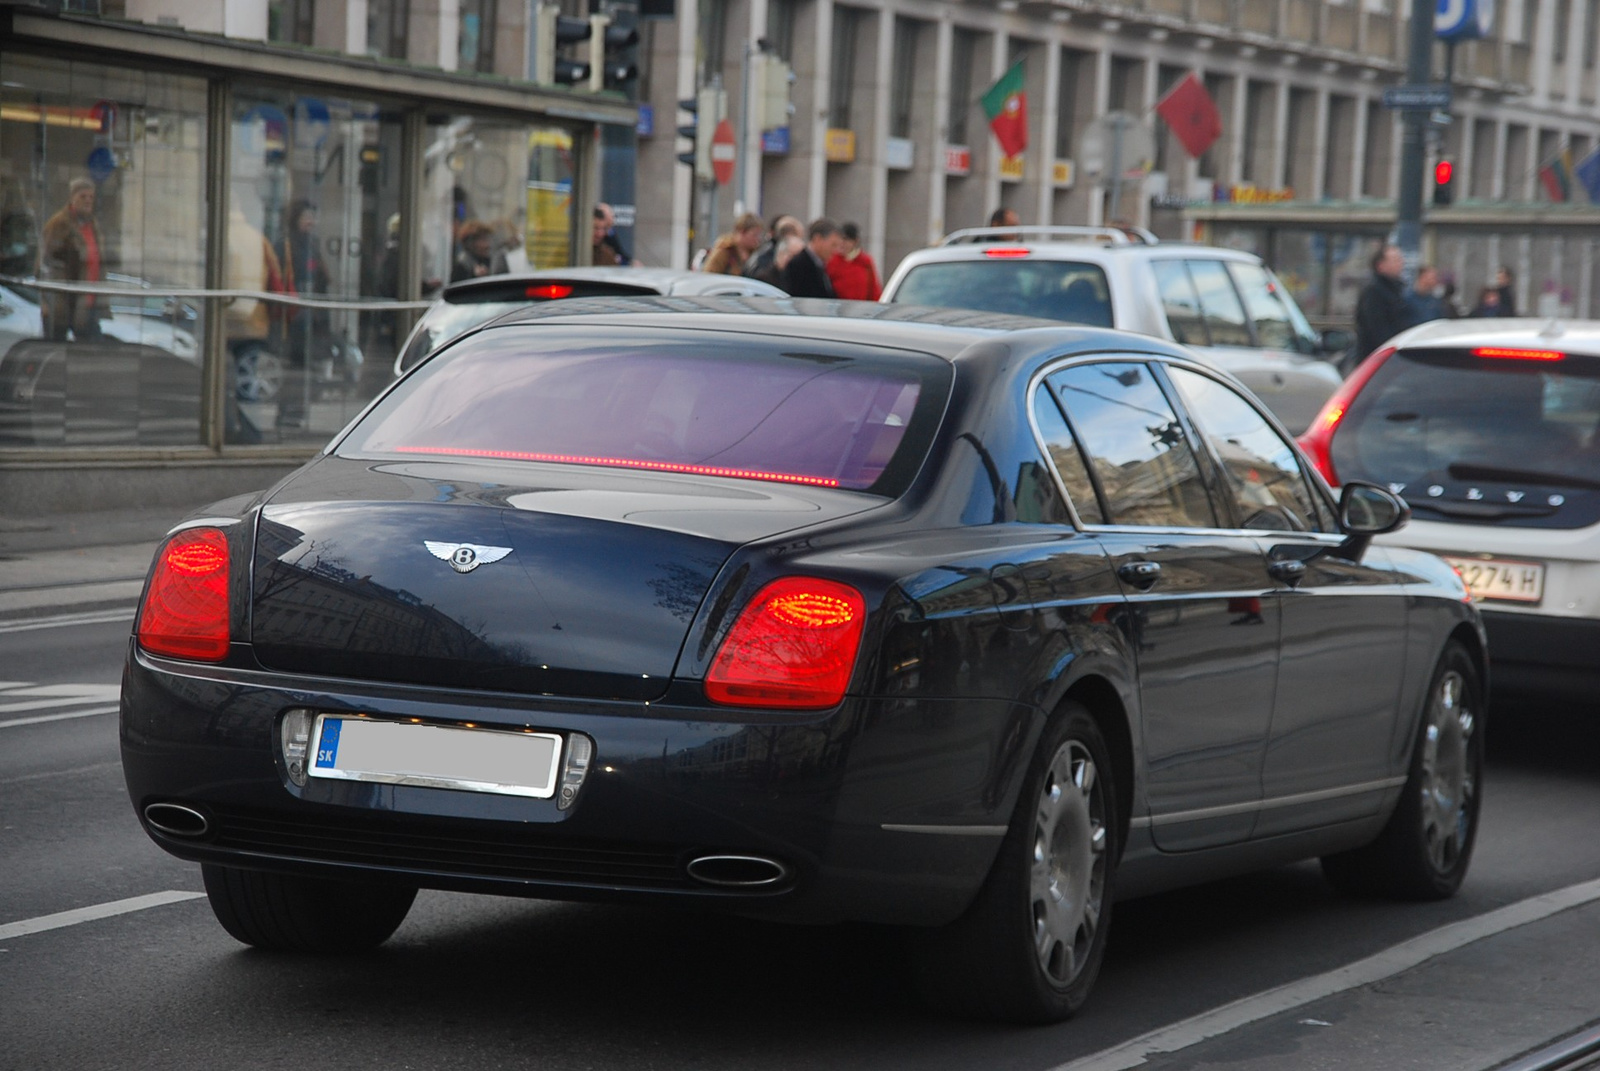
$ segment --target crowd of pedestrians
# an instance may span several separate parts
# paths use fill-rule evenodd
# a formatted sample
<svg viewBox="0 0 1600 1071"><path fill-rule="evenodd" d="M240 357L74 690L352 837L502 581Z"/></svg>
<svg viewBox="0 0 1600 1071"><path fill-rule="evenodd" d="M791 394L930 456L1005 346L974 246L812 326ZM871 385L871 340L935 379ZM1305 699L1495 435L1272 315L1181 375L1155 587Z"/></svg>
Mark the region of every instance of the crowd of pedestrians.
<svg viewBox="0 0 1600 1071"><path fill-rule="evenodd" d="M1455 285L1443 282L1433 265L1421 264L1409 291L1403 281L1404 256L1397 245L1385 244L1371 257L1372 276L1359 295L1355 315L1355 341L1339 365L1345 375L1391 337L1411 327L1434 320L1461 318L1464 314L1455 301ZM1482 289L1473 308L1464 315L1475 317L1511 317L1516 315L1513 277L1509 268L1500 267L1492 283Z"/></svg>
<svg viewBox="0 0 1600 1071"><path fill-rule="evenodd" d="M780 215L768 226L754 213L745 213L736 220L733 229L719 238L699 265L702 271L742 275L768 282L792 296L874 301L882 294L882 280L873 258L862 248L860 228L853 222L840 223L828 217L820 217L807 226L794 216Z"/></svg>

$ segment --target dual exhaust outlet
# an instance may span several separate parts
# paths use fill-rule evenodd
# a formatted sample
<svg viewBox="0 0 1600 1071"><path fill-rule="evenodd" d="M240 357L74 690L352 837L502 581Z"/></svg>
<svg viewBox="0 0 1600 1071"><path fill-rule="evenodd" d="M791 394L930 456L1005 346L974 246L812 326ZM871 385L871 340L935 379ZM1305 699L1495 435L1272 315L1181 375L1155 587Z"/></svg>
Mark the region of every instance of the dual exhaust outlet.
<svg viewBox="0 0 1600 1071"><path fill-rule="evenodd" d="M701 884L725 889L751 889L775 886L788 880L792 874L791 869L782 863L766 857L736 854L710 854L693 858L685 867L688 877ZM169 836L186 839L200 839L211 832L211 821L205 813L190 806L173 802L157 802L146 805L143 812L144 819L152 829Z"/></svg>

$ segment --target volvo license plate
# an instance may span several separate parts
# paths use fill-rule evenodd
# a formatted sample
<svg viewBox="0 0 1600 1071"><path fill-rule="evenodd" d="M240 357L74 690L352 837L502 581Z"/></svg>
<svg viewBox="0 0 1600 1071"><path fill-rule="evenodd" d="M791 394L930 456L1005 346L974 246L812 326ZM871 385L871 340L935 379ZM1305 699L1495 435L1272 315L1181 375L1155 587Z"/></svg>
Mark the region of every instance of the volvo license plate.
<svg viewBox="0 0 1600 1071"><path fill-rule="evenodd" d="M1535 604L1542 600L1545 569L1544 563L1513 560L1446 557L1444 559L1455 568L1463 578L1469 592L1476 598L1488 601L1500 601Z"/></svg>
<svg viewBox="0 0 1600 1071"><path fill-rule="evenodd" d="M563 737L556 734L421 724L356 716L319 714L313 736L313 759L307 772L314 777L430 787L539 798L554 796Z"/></svg>

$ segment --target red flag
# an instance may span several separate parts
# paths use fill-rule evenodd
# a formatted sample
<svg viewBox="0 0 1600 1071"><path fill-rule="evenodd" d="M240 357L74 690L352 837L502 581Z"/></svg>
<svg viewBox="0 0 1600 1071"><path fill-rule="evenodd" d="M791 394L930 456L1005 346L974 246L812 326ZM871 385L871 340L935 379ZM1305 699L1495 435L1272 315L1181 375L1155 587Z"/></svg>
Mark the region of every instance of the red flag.
<svg viewBox="0 0 1600 1071"><path fill-rule="evenodd" d="M1191 157L1199 158L1222 134L1222 121L1215 104L1199 78L1191 71L1161 99L1155 110L1168 125Z"/></svg>
<svg viewBox="0 0 1600 1071"><path fill-rule="evenodd" d="M1017 156L1025 150L1028 142L1026 99L1023 65L1019 59L980 99L1004 155L1008 157Z"/></svg>

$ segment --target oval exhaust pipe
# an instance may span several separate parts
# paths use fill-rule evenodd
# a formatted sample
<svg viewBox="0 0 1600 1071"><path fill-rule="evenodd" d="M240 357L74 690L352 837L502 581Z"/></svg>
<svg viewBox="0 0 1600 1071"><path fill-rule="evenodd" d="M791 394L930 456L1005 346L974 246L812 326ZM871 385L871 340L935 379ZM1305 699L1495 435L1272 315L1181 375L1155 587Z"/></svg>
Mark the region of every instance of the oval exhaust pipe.
<svg viewBox="0 0 1600 1071"><path fill-rule="evenodd" d="M704 884L725 888L754 888L775 885L788 879L792 871L782 863L768 858L747 855L717 854L697 857L688 863L686 869L691 878Z"/></svg>
<svg viewBox="0 0 1600 1071"><path fill-rule="evenodd" d="M189 806L168 802L148 804L143 812L147 825L160 832L174 837L194 838L206 835L211 829L210 821L205 814Z"/></svg>

